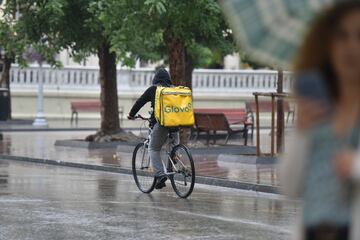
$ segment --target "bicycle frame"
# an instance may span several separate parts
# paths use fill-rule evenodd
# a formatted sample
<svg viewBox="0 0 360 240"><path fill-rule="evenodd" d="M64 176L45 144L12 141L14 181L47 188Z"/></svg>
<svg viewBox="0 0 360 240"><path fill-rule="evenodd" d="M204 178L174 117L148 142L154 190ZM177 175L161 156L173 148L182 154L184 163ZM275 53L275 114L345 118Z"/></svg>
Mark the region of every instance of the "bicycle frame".
<svg viewBox="0 0 360 240"><path fill-rule="evenodd" d="M170 173L167 169L168 169L168 165L167 167L162 159L162 163L164 168L164 173L167 175L174 175L175 173L177 171L178 171L177 167L176 167L174 162L172 158L171 157L171 152L172 150L175 146L175 140L171 134L170 132L168 136L168 141L166 149L166 154L168 159L168 163L170 163L175 171Z"/></svg>
<svg viewBox="0 0 360 240"><path fill-rule="evenodd" d="M142 154L141 169L145 168L144 167L144 163L146 150L148 146L149 140L150 139L146 139L144 142L144 146L145 148Z"/></svg>
<svg viewBox="0 0 360 240"><path fill-rule="evenodd" d="M162 162L164 173L167 176L173 175L179 170L176 166L175 162L171 157L171 152L172 150L175 146L175 140L171 134L172 133L169 133L168 138L168 142L166 148L166 152L168 163L172 165L173 172L168 172L168 168L167 164L164 163L164 160L161 160ZM150 141L152 129L149 126L148 129L148 137L145 139L144 144L145 148L148 148ZM140 166L143 166L145 159L145 150L142 155L142 165ZM185 166L180 159L177 159L176 162L178 162L182 165L181 166L185 168Z"/></svg>

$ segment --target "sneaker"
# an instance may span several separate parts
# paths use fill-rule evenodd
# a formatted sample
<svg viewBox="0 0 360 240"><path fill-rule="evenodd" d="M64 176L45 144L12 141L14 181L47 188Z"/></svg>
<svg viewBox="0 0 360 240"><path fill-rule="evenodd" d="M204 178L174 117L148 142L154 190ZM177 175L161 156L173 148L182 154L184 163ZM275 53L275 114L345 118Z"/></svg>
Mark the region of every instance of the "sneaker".
<svg viewBox="0 0 360 240"><path fill-rule="evenodd" d="M166 186L165 182L167 181L167 177L165 176L157 178L157 183L156 181L155 189L161 189L165 187L166 187Z"/></svg>

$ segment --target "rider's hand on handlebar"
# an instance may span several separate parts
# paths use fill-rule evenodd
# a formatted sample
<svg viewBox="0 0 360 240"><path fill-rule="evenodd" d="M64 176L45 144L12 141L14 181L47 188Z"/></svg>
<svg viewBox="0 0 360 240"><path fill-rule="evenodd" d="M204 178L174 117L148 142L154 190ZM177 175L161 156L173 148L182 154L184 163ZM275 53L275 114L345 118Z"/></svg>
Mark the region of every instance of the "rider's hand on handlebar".
<svg viewBox="0 0 360 240"><path fill-rule="evenodd" d="M126 117L130 120L135 120L135 117L129 115Z"/></svg>

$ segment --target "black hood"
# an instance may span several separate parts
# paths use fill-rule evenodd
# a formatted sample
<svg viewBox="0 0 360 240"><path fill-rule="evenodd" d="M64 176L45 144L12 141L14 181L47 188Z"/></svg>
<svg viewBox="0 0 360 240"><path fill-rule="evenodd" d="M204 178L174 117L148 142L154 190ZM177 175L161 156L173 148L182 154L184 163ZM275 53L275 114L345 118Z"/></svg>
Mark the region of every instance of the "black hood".
<svg viewBox="0 0 360 240"><path fill-rule="evenodd" d="M153 85L159 85L164 87L168 87L172 85L171 77L170 76L167 70L163 68L160 68L155 74L155 75L153 79Z"/></svg>

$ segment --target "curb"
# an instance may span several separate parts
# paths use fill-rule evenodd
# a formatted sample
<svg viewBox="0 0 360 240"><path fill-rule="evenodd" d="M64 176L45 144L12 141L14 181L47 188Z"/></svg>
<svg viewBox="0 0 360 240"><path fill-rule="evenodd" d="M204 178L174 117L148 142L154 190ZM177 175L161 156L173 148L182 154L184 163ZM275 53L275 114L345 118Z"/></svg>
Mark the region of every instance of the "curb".
<svg viewBox="0 0 360 240"><path fill-rule="evenodd" d="M8 160L28 162L44 164L60 166L78 168L91 170L111 172L116 173L127 174L132 175L132 170L130 169L112 166L105 166L88 164L80 163L66 162L47 159L34 158L8 155L0 154L0 159L4 160ZM245 182L235 181L226 179L210 177L200 176L196 176L196 183L200 184L230 188L245 190L267 193L278 194L279 192L279 188L274 186L257 184Z"/></svg>

